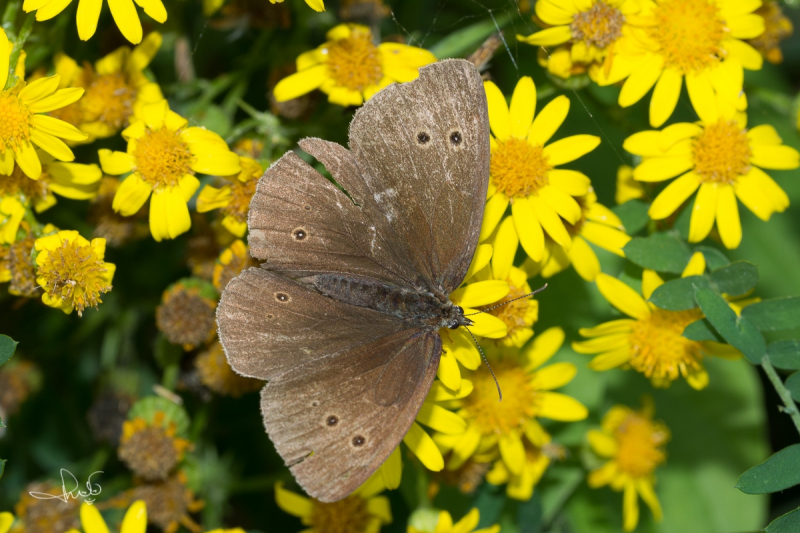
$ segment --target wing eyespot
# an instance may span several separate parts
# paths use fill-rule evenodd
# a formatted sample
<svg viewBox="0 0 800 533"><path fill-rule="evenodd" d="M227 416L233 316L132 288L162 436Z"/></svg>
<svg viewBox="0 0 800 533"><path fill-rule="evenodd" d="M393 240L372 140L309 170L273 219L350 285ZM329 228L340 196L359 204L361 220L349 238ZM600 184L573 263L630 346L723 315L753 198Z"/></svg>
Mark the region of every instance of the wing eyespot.
<svg viewBox="0 0 800 533"><path fill-rule="evenodd" d="M313 400L311 404L312 407L318 407L320 404L320 402L316 400Z"/></svg>
<svg viewBox="0 0 800 533"><path fill-rule="evenodd" d="M303 207L305 211L310 211L312 210L312 206L308 204L305 204Z"/></svg>
<svg viewBox="0 0 800 533"><path fill-rule="evenodd" d="M334 426L338 423L339 419L334 415L330 415L326 420L326 424L330 427Z"/></svg>
<svg viewBox="0 0 800 533"><path fill-rule="evenodd" d="M302 241L308 239L308 233L306 229L301 227L293 229L291 233L292 237L295 241Z"/></svg>
<svg viewBox="0 0 800 533"><path fill-rule="evenodd" d="M352 442L353 446L358 447L362 446L366 443L366 439L362 436L358 435L353 438Z"/></svg>
<svg viewBox="0 0 800 533"><path fill-rule="evenodd" d="M274 295L275 300L279 302L280 303L287 303L291 302L291 297L287 293L281 292L275 292Z"/></svg>
<svg viewBox="0 0 800 533"><path fill-rule="evenodd" d="M431 139L429 134L428 133L424 131L420 131L416 136L418 144L423 145L427 144Z"/></svg>
<svg viewBox="0 0 800 533"><path fill-rule="evenodd" d="M462 144L463 140L463 136L460 131L456 130L455 130L450 133L449 138L450 141L453 146L458 146Z"/></svg>
<svg viewBox="0 0 800 533"><path fill-rule="evenodd" d="M269 320L273 320L275 317L276 316L272 313L267 313L265 316L266 319Z"/></svg>

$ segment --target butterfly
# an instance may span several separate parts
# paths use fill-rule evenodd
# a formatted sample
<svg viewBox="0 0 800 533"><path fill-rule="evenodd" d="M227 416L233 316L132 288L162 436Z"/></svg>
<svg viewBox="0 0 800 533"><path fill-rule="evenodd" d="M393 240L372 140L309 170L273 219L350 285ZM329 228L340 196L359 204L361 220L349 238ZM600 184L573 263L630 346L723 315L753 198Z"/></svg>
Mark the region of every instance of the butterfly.
<svg viewBox="0 0 800 533"><path fill-rule="evenodd" d="M240 374L268 381L260 394L264 427L297 481L308 494L324 502L340 500L354 491L378 469L409 430L435 378L442 350L441 328L456 328L473 323L447 296L462 284L477 246L488 185L490 150L487 105L481 77L471 62L447 59L421 69L415 81L387 86L357 111L350 125L349 148L317 138L302 139L298 146L327 168L334 181L327 179L292 151L284 155L263 174L251 203L248 223L250 253L264 264L243 272L226 286L217 311L219 336L231 366Z"/></svg>

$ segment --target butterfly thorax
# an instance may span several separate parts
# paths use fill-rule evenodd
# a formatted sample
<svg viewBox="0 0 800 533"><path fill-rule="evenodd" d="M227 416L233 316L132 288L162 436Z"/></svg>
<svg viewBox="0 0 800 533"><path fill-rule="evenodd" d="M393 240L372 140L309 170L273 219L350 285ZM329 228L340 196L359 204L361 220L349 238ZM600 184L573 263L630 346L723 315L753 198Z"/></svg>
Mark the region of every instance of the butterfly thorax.
<svg viewBox="0 0 800 533"><path fill-rule="evenodd" d="M311 277L308 281L324 295L349 304L368 308L400 318L408 322L411 326L434 330L444 327L454 329L460 326L470 326L473 322L464 316L462 308L454 304L443 294L413 290L374 280L343 275L325 274Z"/></svg>

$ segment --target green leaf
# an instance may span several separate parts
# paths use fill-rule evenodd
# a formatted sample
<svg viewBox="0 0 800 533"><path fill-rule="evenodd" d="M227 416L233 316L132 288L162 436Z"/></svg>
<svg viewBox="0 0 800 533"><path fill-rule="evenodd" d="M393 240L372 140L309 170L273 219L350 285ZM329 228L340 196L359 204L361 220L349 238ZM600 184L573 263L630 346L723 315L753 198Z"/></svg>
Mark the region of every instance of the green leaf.
<svg viewBox="0 0 800 533"><path fill-rule="evenodd" d="M702 319L690 324L684 329L683 336L694 341L711 341L723 343L724 341L706 319Z"/></svg>
<svg viewBox="0 0 800 533"><path fill-rule="evenodd" d="M765 529L765 533L795 533L800 530L800 508L798 508L773 520Z"/></svg>
<svg viewBox="0 0 800 533"><path fill-rule="evenodd" d="M473 502L473 506L479 509L480 519L479 527L484 528L497 523L506 501L505 488L489 484L485 482L479 489Z"/></svg>
<svg viewBox="0 0 800 533"><path fill-rule="evenodd" d="M718 292L732 296L739 296L745 294L757 284L758 280L758 269L755 264L745 261L736 261L730 264L712 271L710 275L712 282L716 284Z"/></svg>
<svg viewBox="0 0 800 533"><path fill-rule="evenodd" d="M793 444L777 452L761 463L751 468L742 474L737 482L736 487L741 491L748 494L764 494L778 492L800 484L800 444Z"/></svg>
<svg viewBox="0 0 800 533"><path fill-rule="evenodd" d="M800 297L786 297L764 300L748 306L742 310L742 314L752 321L759 330L764 331L775 331L792 329L800 327Z"/></svg>
<svg viewBox="0 0 800 533"><path fill-rule="evenodd" d="M698 288L695 295L696 300L707 319L727 342L741 351L753 364L759 364L766 350L766 344L764 338L752 322L744 316L738 317L725 300L719 295L707 288Z"/></svg>
<svg viewBox="0 0 800 533"><path fill-rule="evenodd" d="M795 372L786 379L785 386L792 396L795 401L800 402L800 372Z"/></svg>
<svg viewBox="0 0 800 533"><path fill-rule="evenodd" d="M0 478L2 478L4 472L4 468L7 461L5 460L0 459Z"/></svg>
<svg viewBox="0 0 800 533"><path fill-rule="evenodd" d="M511 18L508 14L503 13L495 17L481 19L481 21L449 34L430 48L430 52L439 59L463 57L473 52L492 34L503 28L510 22Z"/></svg>
<svg viewBox="0 0 800 533"><path fill-rule="evenodd" d="M771 362L775 367L787 370L800 370L800 340L784 340L770 343L767 350Z"/></svg>
<svg viewBox="0 0 800 533"><path fill-rule="evenodd" d="M15 352L16 347L18 343L13 340L9 337L5 335L0 335L0 365L1 365L8 361L12 357Z"/></svg>
<svg viewBox="0 0 800 533"><path fill-rule="evenodd" d="M695 251L701 252L704 256L708 268L712 271L730 264L730 260L720 251L715 248L707 246L701 245L695 247Z"/></svg>
<svg viewBox="0 0 800 533"><path fill-rule="evenodd" d="M703 276L687 276L689 277L675 279L667 282L657 288L650 297L649 301L660 308L673 311L681 311L696 308L697 304L695 300L695 290L698 288L708 288L709 284L708 279Z"/></svg>
<svg viewBox="0 0 800 533"><path fill-rule="evenodd" d="M625 228L627 234L632 235L638 232L648 224L649 220L648 211L650 205L639 200L631 200L614 207L611 210L620 218Z"/></svg>
<svg viewBox="0 0 800 533"><path fill-rule="evenodd" d="M691 249L675 235L661 232L653 234L645 238L633 238L624 248L625 256L634 263L642 267L664 272L680 274L686 266L691 256Z"/></svg>

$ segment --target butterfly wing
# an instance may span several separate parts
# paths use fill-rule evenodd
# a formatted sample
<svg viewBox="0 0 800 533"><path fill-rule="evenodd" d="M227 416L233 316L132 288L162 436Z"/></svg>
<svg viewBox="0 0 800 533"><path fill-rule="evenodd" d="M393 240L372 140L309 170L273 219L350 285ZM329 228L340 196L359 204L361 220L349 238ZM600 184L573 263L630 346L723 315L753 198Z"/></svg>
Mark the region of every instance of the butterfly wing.
<svg viewBox="0 0 800 533"><path fill-rule="evenodd" d="M240 373L269 381L262 391L261 406L265 427L277 450L301 485L310 495L323 501L335 501L348 495L365 481L389 455L408 430L420 408L435 376L441 350L439 333L409 329L400 320L381 313L335 301L281 275L255 268L244 272L228 284L217 311L220 337L231 365Z"/></svg>
<svg viewBox="0 0 800 533"><path fill-rule="evenodd" d="M390 86L378 93L357 112L350 126L350 147L380 216L390 224L405 257L409 258L431 289L449 294L463 281L477 245L489 178L489 126L486 99L480 75L472 64L463 60L447 60L422 68L418 79L413 82Z"/></svg>

